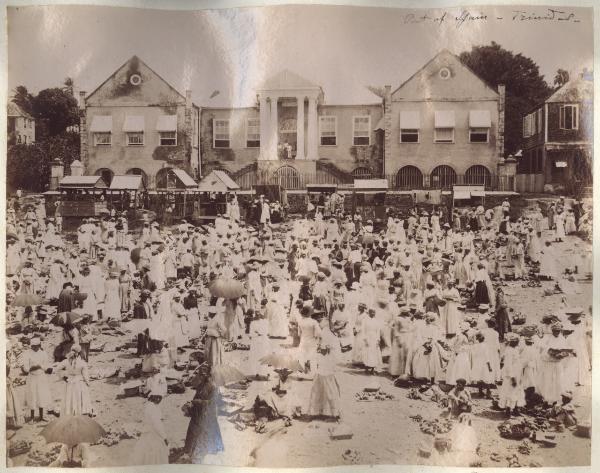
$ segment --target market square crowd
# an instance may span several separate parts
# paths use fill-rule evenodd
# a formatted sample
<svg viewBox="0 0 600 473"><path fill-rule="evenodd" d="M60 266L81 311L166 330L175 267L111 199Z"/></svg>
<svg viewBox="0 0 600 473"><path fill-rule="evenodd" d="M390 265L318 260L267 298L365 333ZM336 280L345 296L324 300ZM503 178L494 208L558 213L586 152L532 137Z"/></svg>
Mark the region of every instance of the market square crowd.
<svg viewBox="0 0 600 473"><path fill-rule="evenodd" d="M591 313L585 308L573 312L564 304L538 324L519 320L502 288L505 279L556 280L555 291L560 292L564 272L591 278L591 255L584 255L568 268L558 267L554 246L571 234L591 238L591 208L560 199L543 210L539 205L516 217L511 215L509 201L487 209L482 206L453 211L440 207L399 215L389 208L387 222L364 221L360 214L347 213L338 205L317 206L306 216L272 224L269 203L262 197L253 203L256 225L244 224L236 197L231 197L226 212L209 225L194 225L184 220L166 228L155 221L144 221L140 231L130 231L128 217L115 211L102 218L84 218L73 237L62 230L62 217L46 217L43 203L9 206L7 225L7 322L21 326L17 336L10 336L7 351L7 427L16 430L26 422L44 424L61 415L96 415L88 388L95 354L90 350L101 327L121 328L124 341L133 341L144 373L144 429L133 455L135 465L169 463L169 435L162 422L161 402L168 394L166 373L188 359L190 351L202 351L202 361L194 370L191 384L193 395L180 414L191 418L183 450L193 464L224 449L217 417L223 384L235 381L265 384L251 407L261 419L283 418L288 425L300 416L344 421L337 373L348 364L376 378L391 376L398 386L419 386L437 390L446 397L449 417L471 412L473 392L480 393L509 417L536 403L569 428L578 423L571 402L575 390L591 381ZM313 382L308 399L295 394L292 372ZM49 397L49 383L57 378L65 385L60 407ZM23 398L13 389L11 378L19 375L27 377ZM84 465L93 447L83 442L78 451ZM62 341L50 345L48 333L59 330ZM221 379L229 373L243 373L244 379ZM64 450L56 464L66 459Z"/></svg>

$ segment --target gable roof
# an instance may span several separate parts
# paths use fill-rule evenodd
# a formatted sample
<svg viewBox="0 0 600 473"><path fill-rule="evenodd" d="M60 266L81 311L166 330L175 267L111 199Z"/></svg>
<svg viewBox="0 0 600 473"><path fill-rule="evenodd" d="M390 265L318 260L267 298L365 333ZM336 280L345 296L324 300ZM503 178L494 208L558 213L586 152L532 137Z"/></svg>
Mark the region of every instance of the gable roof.
<svg viewBox="0 0 600 473"><path fill-rule="evenodd" d="M546 101L550 103L581 102L586 101L591 101L593 97L593 82L579 75L577 78L570 80L553 93Z"/></svg>
<svg viewBox="0 0 600 473"><path fill-rule="evenodd" d="M282 71L267 79L259 89L260 90L297 89L321 89L320 86L310 81L287 69L282 70Z"/></svg>
<svg viewBox="0 0 600 473"><path fill-rule="evenodd" d="M59 183L59 188L106 188L107 186L101 176L88 176L67 176L63 177Z"/></svg>
<svg viewBox="0 0 600 473"><path fill-rule="evenodd" d="M7 105L7 116L10 117L24 117L30 119L34 119L31 115L26 112L22 110L22 108L15 103L11 101L9 101Z"/></svg>
<svg viewBox="0 0 600 473"><path fill-rule="evenodd" d="M112 180L109 189L114 190L138 190L143 189L143 180L141 175L115 175Z"/></svg>
<svg viewBox="0 0 600 473"><path fill-rule="evenodd" d="M217 170L213 170L205 177L201 181L198 185L198 190L204 192L211 192L235 190L239 189L239 186L223 171Z"/></svg>
<svg viewBox="0 0 600 473"><path fill-rule="evenodd" d="M483 79L470 68L461 61L459 57L451 52L447 49L443 49L438 53L406 80L396 89L391 93L392 97L401 89L407 84L420 75L422 75L427 68L431 64L440 58L444 56L450 59L454 60L462 67L469 72L475 77L487 88L492 92L497 95L498 93L495 87L491 86L488 82Z"/></svg>
<svg viewBox="0 0 600 473"><path fill-rule="evenodd" d="M185 96L182 94L169 83L159 74L136 55L134 55L119 67L110 75L95 89L89 94L85 98L86 102L88 100L106 84L113 78L123 69L128 66L137 62L145 67L161 81L171 90L176 94L183 100L185 100ZM195 104L191 104L195 107L198 108Z"/></svg>

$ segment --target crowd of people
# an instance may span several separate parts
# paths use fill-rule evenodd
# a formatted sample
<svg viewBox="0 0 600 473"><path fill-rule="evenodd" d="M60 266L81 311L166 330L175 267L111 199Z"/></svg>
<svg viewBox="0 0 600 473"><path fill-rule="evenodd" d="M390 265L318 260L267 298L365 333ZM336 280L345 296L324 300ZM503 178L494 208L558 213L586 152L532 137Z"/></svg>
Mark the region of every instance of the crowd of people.
<svg viewBox="0 0 600 473"><path fill-rule="evenodd" d="M232 365L255 383L269 380L254 406L290 424L297 415L343 419L340 388L336 375L343 364L350 364L372 376L390 376L404 382L449 387L449 409L454 416L471 410L473 389L492 399L509 416L535 402L561 413L572 413L568 405L577 386L590 383L589 317L582 311L571 313L560 307L541 324L527 323L528 331L516 331L510 299L502 290L503 279L549 279L559 281L565 268L559 267L553 247L573 232L587 233L591 225L591 210L571 207L562 199L544 211L538 206L512 218L508 201L486 210L483 205L452 213L445 209L411 210L410 215L396 215L391 208L381 231L375 231L373 222L343 211L333 214L317 206L314 219L296 218L275 226L270 220L270 203L262 198L256 204L256 226L241 222L238 201L209 225L193 225L185 220L167 228L148 220L139 231L130 231L128 219L121 215L84 219L72 238L61 231L61 222L45 215L42 204L9 210L7 224L7 293L11 323L49 325L41 300L19 308L10 303L22 295L38 296L58 308L55 321L62 329L62 341L53 347L39 337L11 339L8 349L8 425L16 429L24 422L45 422L49 415L96 415L89 391L89 368L95 361L90 349L95 326L121 326L134 336L146 379L145 431L135 452L136 464L168 463L168 436L161 419L161 402L167 394L165 371L188 358L190 347L203 346L204 362L196 373L194 397L184 407L190 421L184 448L193 464L224 448L217 419L220 389L211 376L220 365ZM313 381L309 398L302 399L295 395L291 372ZM51 405L49 382L56 376L65 383L61 407ZM15 372L26 376L25 398L20 400L9 380ZM574 262L572 271L591 275L591 257ZM233 288L230 296L213 292L214 282ZM248 349L225 353L234 344ZM19 358L11 355L16 346L24 352Z"/></svg>

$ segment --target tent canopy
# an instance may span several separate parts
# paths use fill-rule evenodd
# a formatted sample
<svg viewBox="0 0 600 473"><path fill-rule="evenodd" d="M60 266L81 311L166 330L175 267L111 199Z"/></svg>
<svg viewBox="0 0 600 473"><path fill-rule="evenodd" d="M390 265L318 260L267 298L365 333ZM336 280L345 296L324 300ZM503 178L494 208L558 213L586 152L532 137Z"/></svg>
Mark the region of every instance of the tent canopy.
<svg viewBox="0 0 600 473"><path fill-rule="evenodd" d="M143 181L141 175L117 175L113 177L109 190L143 190Z"/></svg>
<svg viewBox="0 0 600 473"><path fill-rule="evenodd" d="M388 183L387 179L354 179L354 189L360 189L362 190L367 189L379 189L384 190L388 189Z"/></svg>
<svg viewBox="0 0 600 473"><path fill-rule="evenodd" d="M68 188L87 188L91 189L96 188L100 189L108 187L104 181L101 176L66 176L61 180L59 184L59 188L63 189Z"/></svg>
<svg viewBox="0 0 600 473"><path fill-rule="evenodd" d="M239 185L233 181L224 171L214 170L204 177L198 185L198 190L202 192L226 192L240 189Z"/></svg>
<svg viewBox="0 0 600 473"><path fill-rule="evenodd" d="M174 168L170 170L172 171L172 172L177 178L180 181L184 188L192 188L197 186L197 184L192 177L183 170L181 169Z"/></svg>

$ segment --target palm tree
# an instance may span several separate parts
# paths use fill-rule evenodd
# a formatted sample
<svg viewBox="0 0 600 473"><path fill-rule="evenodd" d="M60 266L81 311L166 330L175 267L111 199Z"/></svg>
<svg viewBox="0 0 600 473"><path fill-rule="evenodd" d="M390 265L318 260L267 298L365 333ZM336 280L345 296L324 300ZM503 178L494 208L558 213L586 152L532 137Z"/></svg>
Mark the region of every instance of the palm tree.
<svg viewBox="0 0 600 473"><path fill-rule="evenodd" d="M568 82L570 78L569 75L568 71L560 68L557 71L553 81L554 85L558 88Z"/></svg>
<svg viewBox="0 0 600 473"><path fill-rule="evenodd" d="M63 90L73 96L74 92L74 82L72 78L68 77L66 77L63 83L64 87L63 86Z"/></svg>

